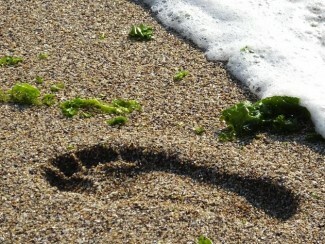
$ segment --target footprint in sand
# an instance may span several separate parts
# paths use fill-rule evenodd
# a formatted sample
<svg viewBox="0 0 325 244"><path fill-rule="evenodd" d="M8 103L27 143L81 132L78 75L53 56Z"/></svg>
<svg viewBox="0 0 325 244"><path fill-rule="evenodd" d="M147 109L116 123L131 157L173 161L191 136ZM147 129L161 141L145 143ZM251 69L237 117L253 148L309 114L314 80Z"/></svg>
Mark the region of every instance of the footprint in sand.
<svg viewBox="0 0 325 244"><path fill-rule="evenodd" d="M151 150L147 148L132 146L122 146L117 148L103 145L98 145L72 153L69 153L61 155L51 160L44 168L44 176L51 186L55 186L61 191L68 191L82 193L92 193L97 191L98 182L103 181L110 186L107 189L115 192L126 187L131 178L141 174L148 174L154 172L166 172L181 176L189 177L198 184L207 184L213 186L217 186L227 191L233 192L240 196L245 197L248 202L255 207L260 209L270 216L282 220L286 220L295 214L298 208L299 202L297 197L292 191L281 185L267 178L251 178L229 173L219 172L216 168L200 166L189 160L180 160L179 156L162 151Z"/></svg>

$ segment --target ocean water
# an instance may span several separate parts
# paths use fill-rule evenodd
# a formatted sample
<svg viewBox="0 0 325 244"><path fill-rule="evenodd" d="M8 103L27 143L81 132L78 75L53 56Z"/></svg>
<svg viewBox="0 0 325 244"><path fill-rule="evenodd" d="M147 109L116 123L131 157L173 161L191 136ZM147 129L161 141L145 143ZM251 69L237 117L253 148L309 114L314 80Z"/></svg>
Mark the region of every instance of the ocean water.
<svg viewBox="0 0 325 244"><path fill-rule="evenodd" d="M149 5L158 18L164 25L172 28L198 45L206 54L208 60L227 61L227 68L232 74L249 87L252 92L263 98L275 95L285 95L299 97L302 105L306 107L311 113L317 131L325 138L325 0L320 0L140 0Z"/></svg>

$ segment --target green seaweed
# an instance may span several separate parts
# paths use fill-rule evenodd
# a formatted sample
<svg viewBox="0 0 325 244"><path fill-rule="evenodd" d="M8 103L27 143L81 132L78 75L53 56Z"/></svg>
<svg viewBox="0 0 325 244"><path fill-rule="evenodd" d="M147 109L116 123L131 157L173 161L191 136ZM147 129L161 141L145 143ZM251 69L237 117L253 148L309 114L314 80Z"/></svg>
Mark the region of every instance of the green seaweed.
<svg viewBox="0 0 325 244"><path fill-rule="evenodd" d="M133 100L124 100L122 99L114 100L111 104L105 103L96 99L90 99L74 98L74 99L63 102L60 106L63 114L68 117L72 117L80 113L80 110L84 110L87 114L97 113L101 113L121 115L125 114L130 113L135 110L141 110L139 103Z"/></svg>
<svg viewBox="0 0 325 244"><path fill-rule="evenodd" d="M5 91L3 91L0 87L0 102L5 103L3 102L8 102L10 99L9 93Z"/></svg>
<svg viewBox="0 0 325 244"><path fill-rule="evenodd" d="M106 121L107 124L111 126L119 125L123 125L127 123L126 122L129 120L124 116L119 116L115 117L111 119Z"/></svg>
<svg viewBox="0 0 325 244"><path fill-rule="evenodd" d="M147 41L153 39L153 28L144 24L139 24L141 25L133 25L131 28L130 33L129 31L129 36L138 40L142 40Z"/></svg>
<svg viewBox="0 0 325 244"><path fill-rule="evenodd" d="M36 83L39 84L43 84L44 80L44 78L40 76L36 76L35 79Z"/></svg>
<svg viewBox="0 0 325 244"><path fill-rule="evenodd" d="M106 34L103 32L99 34L99 39L101 40L105 40L106 38Z"/></svg>
<svg viewBox="0 0 325 244"><path fill-rule="evenodd" d="M185 70L181 70L179 71L174 75L173 80L176 81L180 81L184 78L189 74L189 71Z"/></svg>
<svg viewBox="0 0 325 244"><path fill-rule="evenodd" d="M10 91L8 91L9 95L9 101L15 103L19 104L32 105L39 105L40 103L39 99L40 95L40 92L38 88L27 83L19 83L15 85L14 85Z"/></svg>
<svg viewBox="0 0 325 244"><path fill-rule="evenodd" d="M82 118L89 118L93 116L93 114L91 113L89 113L82 111L79 112L79 117Z"/></svg>
<svg viewBox="0 0 325 244"><path fill-rule="evenodd" d="M7 56L3 56L5 57L0 58L0 66L8 66L12 65L10 66L16 65L21 62L23 61L23 59L19 57Z"/></svg>
<svg viewBox="0 0 325 244"><path fill-rule="evenodd" d="M92 109L92 110L100 108L100 102L96 99L90 99L74 98L76 99L69 100L62 103L61 104L60 106L61 110L65 116L70 117L72 117L78 114L80 109L85 109L87 110Z"/></svg>
<svg viewBox="0 0 325 244"><path fill-rule="evenodd" d="M42 100L42 104L43 104L47 106L53 106L51 105L55 104L56 100L56 96L53 94L47 94L43 96Z"/></svg>
<svg viewBox="0 0 325 244"><path fill-rule="evenodd" d="M248 46L246 46L242 48L239 50L242 52L250 53L254 53L254 51Z"/></svg>
<svg viewBox="0 0 325 244"><path fill-rule="evenodd" d="M51 92L58 92L62 89L63 89L65 85L63 84L65 83L59 82L55 84L50 87Z"/></svg>
<svg viewBox="0 0 325 244"><path fill-rule="evenodd" d="M197 243L198 244L213 244L212 240L202 235L198 238Z"/></svg>
<svg viewBox="0 0 325 244"><path fill-rule="evenodd" d="M40 100L40 90L36 87L27 83L16 83L11 89L7 91L2 91L4 90L0 89L0 102L6 102L19 104L30 105L43 105L50 106L54 104L56 102L56 98L54 94L45 94Z"/></svg>
<svg viewBox="0 0 325 244"><path fill-rule="evenodd" d="M201 127L197 127L193 129L194 133L197 135L202 135L205 131L205 129L204 128L200 126Z"/></svg>
<svg viewBox="0 0 325 244"><path fill-rule="evenodd" d="M117 108L120 108L123 112L121 113L130 113L136 110L140 111L141 110L141 106L137 101L133 100L115 99L114 101L113 99L112 105Z"/></svg>
<svg viewBox="0 0 325 244"><path fill-rule="evenodd" d="M38 56L39 59L42 60L48 59L49 56L48 53L40 53Z"/></svg>
<svg viewBox="0 0 325 244"><path fill-rule="evenodd" d="M75 149L75 145L71 144L67 145L66 149L69 150L74 150Z"/></svg>
<svg viewBox="0 0 325 244"><path fill-rule="evenodd" d="M307 121L310 121L310 114L308 110L299 104L299 98L284 96L275 96L263 99L253 104L247 101L239 103L223 111L221 116L221 120L225 121L228 126L218 137L222 140L231 140L238 136L242 136L266 129L269 129L278 133L292 133L301 130Z"/></svg>

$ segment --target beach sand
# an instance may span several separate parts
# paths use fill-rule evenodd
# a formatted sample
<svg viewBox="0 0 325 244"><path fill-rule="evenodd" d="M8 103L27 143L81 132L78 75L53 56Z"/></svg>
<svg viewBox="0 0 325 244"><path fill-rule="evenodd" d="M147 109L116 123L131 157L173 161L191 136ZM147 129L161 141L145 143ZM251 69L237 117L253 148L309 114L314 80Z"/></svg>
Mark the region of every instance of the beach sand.
<svg viewBox="0 0 325 244"><path fill-rule="evenodd" d="M11 55L24 57L23 63L13 67L1 67L1 88L8 89L18 82L27 82L38 86L44 94L50 92L50 86L62 81L66 86L56 94L59 101L80 97L86 98L95 97L109 102L116 98L135 99L141 103L143 112L133 112L125 126L117 127L108 126L105 121L112 116L99 114L87 119L64 117L57 105L48 108L43 106L25 107L10 104L0 105L0 243L195 243L200 234L207 236L217 243L324 243L324 171L324 144L306 142L303 135L282 136L264 133L251 138L240 139L233 142L219 142L216 133L226 126L219 120L221 111L238 102L257 99L228 74L222 63L213 63L206 60L202 51L159 24L149 10L131 1L119 0L71 1L10 1L0 2L0 56ZM145 23L154 27L156 39L146 42L131 41L128 36L131 25ZM181 81L173 81L173 76L181 67L191 73ZM193 128L203 126L207 132L200 136L195 134ZM44 84L35 84L35 76L44 77ZM48 59L38 59L39 53L48 53Z"/></svg>

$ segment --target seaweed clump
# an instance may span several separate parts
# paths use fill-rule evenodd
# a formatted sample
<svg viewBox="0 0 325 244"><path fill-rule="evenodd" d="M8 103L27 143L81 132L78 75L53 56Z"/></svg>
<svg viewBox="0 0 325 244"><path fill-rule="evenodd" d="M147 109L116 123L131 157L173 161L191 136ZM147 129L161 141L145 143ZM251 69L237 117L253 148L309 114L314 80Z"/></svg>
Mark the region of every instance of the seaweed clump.
<svg viewBox="0 0 325 244"><path fill-rule="evenodd" d="M7 56L5 56L0 58L0 66L12 66L16 65L21 62L23 61L23 59L19 57Z"/></svg>
<svg viewBox="0 0 325 244"><path fill-rule="evenodd" d="M0 91L0 102L5 103L11 103L23 105L42 105L50 106L54 104L55 102L55 95L51 94L48 94L44 95L41 99L41 94L40 90L36 87L27 83L17 83L10 89L4 92L1 88Z"/></svg>
<svg viewBox="0 0 325 244"><path fill-rule="evenodd" d="M19 104L34 105L39 105L40 103L39 99L40 95L40 92L38 88L27 83L19 83L15 85L14 85L10 91L9 90L10 100L11 102Z"/></svg>
<svg viewBox="0 0 325 244"><path fill-rule="evenodd" d="M132 26L130 31L129 34L130 37L135 39L143 41L147 41L153 39L153 28L144 24L139 24L141 25L134 25Z"/></svg>
<svg viewBox="0 0 325 244"><path fill-rule="evenodd" d="M128 119L126 117L122 116L117 116L111 119L106 121L107 124L111 126L124 125L127 123Z"/></svg>
<svg viewBox="0 0 325 244"><path fill-rule="evenodd" d="M177 72L173 78L174 81L180 81L186 77L189 73L189 71L185 70L181 70Z"/></svg>
<svg viewBox="0 0 325 244"><path fill-rule="evenodd" d="M92 116L92 114L96 113L100 113L120 115L126 114L130 113L135 110L141 110L141 106L137 101L133 100L129 100L117 99L113 101L113 102L109 104L98 100L99 99L93 99L73 98L75 99L65 101L65 102L61 103L60 107L63 114L68 117L72 117L78 114L82 117L88 117Z"/></svg>
<svg viewBox="0 0 325 244"><path fill-rule="evenodd" d="M50 106L54 105L56 102L56 96L53 94L47 94L43 96L42 101L43 104L49 107Z"/></svg>
<svg viewBox="0 0 325 244"><path fill-rule="evenodd" d="M270 130L277 133L291 133L299 131L306 125L306 122L310 121L310 114L308 110L299 104L299 98L286 96L273 96L260 100L253 104L247 101L239 103L223 111L221 116L221 120L225 121L228 127L219 134L219 139L224 140L231 140L238 136L242 136L249 135L258 131L265 130Z"/></svg>

